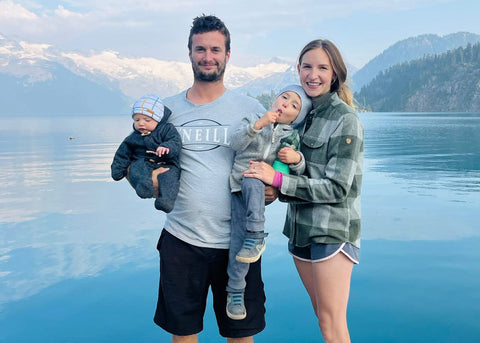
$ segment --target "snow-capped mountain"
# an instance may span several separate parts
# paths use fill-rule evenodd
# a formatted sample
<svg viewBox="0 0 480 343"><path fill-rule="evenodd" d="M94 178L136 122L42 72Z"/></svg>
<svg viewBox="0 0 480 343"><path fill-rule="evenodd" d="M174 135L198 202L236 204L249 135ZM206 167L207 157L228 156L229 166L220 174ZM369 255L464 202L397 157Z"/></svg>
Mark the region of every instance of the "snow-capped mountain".
<svg viewBox="0 0 480 343"><path fill-rule="evenodd" d="M63 53L61 56L73 64L69 67L77 73L84 71L94 75L104 75L109 79L117 81L121 90L127 95L135 98L153 90L163 97L175 94L191 85L193 80L191 64L171 61L164 61L152 58L129 58L121 57L118 53L110 51L104 51L100 53L88 56L72 53ZM252 67L244 68L229 64L225 73L225 85L230 88L239 88L254 80L265 78L278 73L283 73L291 66L287 63L272 62L268 64L262 64Z"/></svg>
<svg viewBox="0 0 480 343"><path fill-rule="evenodd" d="M254 96L259 95L263 93L270 93L272 90L275 94L287 85L295 83L295 84L299 84L299 80L297 71L295 67L292 65L285 70L286 71L273 73L268 76L261 78L257 78L238 88L238 91L243 94L249 94Z"/></svg>
<svg viewBox="0 0 480 343"><path fill-rule="evenodd" d="M18 115L23 114L47 115L52 114L96 114L100 113L111 114L127 112L131 101L113 83L108 80L95 79L94 75L80 75L72 72L58 56L52 48L47 45L39 44L28 44L23 42L17 43L0 36L0 104L0 114Z"/></svg>
<svg viewBox="0 0 480 343"><path fill-rule="evenodd" d="M53 110L51 103L59 102L59 94L65 101L64 106L70 101L70 107L75 108L78 113L85 111L103 111L107 108L114 112L123 109L127 109L130 102L146 93L156 93L163 97L170 96L189 87L193 80L190 63L167 61L143 57L135 58L122 56L114 51L93 52L88 55L72 52L59 51L49 44L33 44L26 42L16 42L0 35L0 85L2 89L9 88L8 96L0 93L0 101L10 106L2 106L1 114L15 111L15 104L22 103L23 112L35 112L35 108L44 107L47 112ZM270 63L262 64L252 67L240 67L230 64L226 67L225 82L227 87L240 90L241 92L256 95L273 90L270 84L274 79L276 84L281 83L281 79L286 77L285 71L291 70L291 63L275 60ZM86 102L97 105L95 109L85 107ZM265 80L264 85L255 86L255 81ZM106 100L114 102L118 104L105 104ZM245 85L250 85L247 92Z"/></svg>

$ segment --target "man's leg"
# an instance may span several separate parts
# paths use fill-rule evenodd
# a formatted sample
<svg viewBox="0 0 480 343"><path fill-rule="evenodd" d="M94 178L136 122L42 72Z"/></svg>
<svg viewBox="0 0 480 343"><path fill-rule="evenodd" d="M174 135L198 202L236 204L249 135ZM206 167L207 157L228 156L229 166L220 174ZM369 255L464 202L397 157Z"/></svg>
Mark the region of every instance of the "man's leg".
<svg viewBox="0 0 480 343"><path fill-rule="evenodd" d="M227 343L253 343L254 341L253 336L248 336L250 337L236 338L227 338Z"/></svg>
<svg viewBox="0 0 480 343"><path fill-rule="evenodd" d="M164 229L160 237L157 248L160 254L160 276L157 306L154 318L154 322L172 335L181 336L174 339L180 339L197 334L203 330L203 318L205 310L210 279L208 251L217 249L209 249L193 246L178 239Z"/></svg>
<svg viewBox="0 0 480 343"><path fill-rule="evenodd" d="M171 343L198 343L198 337L195 333L195 335L181 336L174 335L173 334Z"/></svg>
<svg viewBox="0 0 480 343"><path fill-rule="evenodd" d="M230 319L226 314L226 300L227 294L226 289L228 280L227 269L229 251L225 250L224 256L218 256L218 260L212 270L212 282L213 304L221 336L231 339L238 339L238 341L233 340L228 342L253 342L248 340L265 328L265 299L264 286L261 274L261 260L249 265L249 270L245 278L246 286L244 296L244 300L247 311L247 315L245 319L239 320ZM232 225L241 227L245 225L245 217L238 217L234 216L232 219ZM245 231L236 234L240 234L239 240L241 244ZM247 339L243 341L241 339Z"/></svg>

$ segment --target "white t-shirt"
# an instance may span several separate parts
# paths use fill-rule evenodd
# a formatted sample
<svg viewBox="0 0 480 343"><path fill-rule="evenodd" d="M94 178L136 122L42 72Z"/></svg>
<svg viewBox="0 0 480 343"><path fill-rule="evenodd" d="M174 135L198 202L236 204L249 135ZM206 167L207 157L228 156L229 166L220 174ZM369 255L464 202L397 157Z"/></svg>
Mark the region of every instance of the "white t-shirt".
<svg viewBox="0 0 480 343"><path fill-rule="evenodd" d="M181 174L180 188L173 211L167 214L165 229L178 238L192 245L203 247L228 249L230 240L230 220L231 212L229 178L233 162L234 152L230 147L229 137L233 131L239 124L242 118L252 113L265 112L265 110L256 99L238 94L230 90L226 90L222 96L210 103L199 105L190 102L186 97L186 91L164 100L165 105L173 112L168 121L174 124L182 139L183 146L180 158Z"/></svg>

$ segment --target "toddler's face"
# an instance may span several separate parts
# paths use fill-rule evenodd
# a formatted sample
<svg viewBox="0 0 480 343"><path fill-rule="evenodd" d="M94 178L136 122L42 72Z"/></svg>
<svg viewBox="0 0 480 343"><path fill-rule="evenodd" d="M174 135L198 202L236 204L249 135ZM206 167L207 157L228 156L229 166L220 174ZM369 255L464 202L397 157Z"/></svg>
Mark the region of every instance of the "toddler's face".
<svg viewBox="0 0 480 343"><path fill-rule="evenodd" d="M286 124L290 124L294 120L296 119L300 111L302 105L301 100L298 94L292 91L288 91L279 95L275 101L272 106L272 111L276 112L280 110L281 114L277 120L280 123Z"/></svg>
<svg viewBox="0 0 480 343"><path fill-rule="evenodd" d="M157 121L150 117L145 115L136 113L133 116L134 125L135 129L142 133L149 132L153 131L156 127L158 123Z"/></svg>

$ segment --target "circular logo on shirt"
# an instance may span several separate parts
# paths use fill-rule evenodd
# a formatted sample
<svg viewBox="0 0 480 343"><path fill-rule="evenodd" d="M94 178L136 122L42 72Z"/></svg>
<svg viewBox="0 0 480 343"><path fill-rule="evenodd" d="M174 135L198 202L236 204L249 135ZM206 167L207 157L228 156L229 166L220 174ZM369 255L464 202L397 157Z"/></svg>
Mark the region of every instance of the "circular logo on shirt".
<svg viewBox="0 0 480 343"><path fill-rule="evenodd" d="M195 151L208 151L223 146L227 147L230 145L229 138L229 125L223 125L213 120L207 119L197 119L185 123L176 127L182 139L183 149Z"/></svg>

